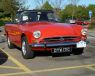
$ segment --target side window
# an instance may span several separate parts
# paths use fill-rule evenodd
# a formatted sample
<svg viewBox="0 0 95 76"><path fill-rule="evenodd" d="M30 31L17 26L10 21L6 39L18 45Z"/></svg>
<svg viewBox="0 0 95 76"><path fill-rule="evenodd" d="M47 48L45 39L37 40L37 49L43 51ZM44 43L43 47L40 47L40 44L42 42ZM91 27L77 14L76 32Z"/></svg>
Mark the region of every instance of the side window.
<svg viewBox="0 0 95 76"><path fill-rule="evenodd" d="M51 20L55 19L54 18L54 14L52 13L48 13L47 16L48 14L48 19Z"/></svg>
<svg viewBox="0 0 95 76"><path fill-rule="evenodd" d="M22 13L22 22L27 22L29 19L28 13L27 12L23 12L25 13Z"/></svg>
<svg viewBox="0 0 95 76"><path fill-rule="evenodd" d="M19 12L17 15L16 13L15 22L18 23L20 22L20 19L21 17Z"/></svg>
<svg viewBox="0 0 95 76"><path fill-rule="evenodd" d="M40 14L40 18L39 21L48 21L48 18L47 13L43 12Z"/></svg>
<svg viewBox="0 0 95 76"><path fill-rule="evenodd" d="M35 12L24 12L22 15L22 21L25 22L33 22L38 21L37 18L37 13Z"/></svg>
<svg viewBox="0 0 95 76"><path fill-rule="evenodd" d="M29 14L29 20L30 22L34 22L38 21L37 13L35 12L29 12L28 16Z"/></svg>

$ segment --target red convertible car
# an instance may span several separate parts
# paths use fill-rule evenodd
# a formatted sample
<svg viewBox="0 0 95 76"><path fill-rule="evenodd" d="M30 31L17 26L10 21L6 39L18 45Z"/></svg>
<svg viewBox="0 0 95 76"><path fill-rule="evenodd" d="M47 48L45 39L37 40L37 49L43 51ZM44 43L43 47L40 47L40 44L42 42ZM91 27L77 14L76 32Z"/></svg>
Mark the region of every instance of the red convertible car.
<svg viewBox="0 0 95 76"><path fill-rule="evenodd" d="M43 51L47 51L54 54L67 53L71 54L78 55L82 54L84 49L86 46L86 37L87 29L86 29L79 25L75 24L73 24L59 23L57 18L55 16L54 12L49 10L48 11L44 10L23 10L25 11L21 11L17 12L16 17L14 22L10 23L5 25L5 30L7 38L8 47L11 48L15 47L13 46L15 45L21 48L22 50L22 54L25 59L32 58L35 56L35 51L40 51L40 54Z"/></svg>

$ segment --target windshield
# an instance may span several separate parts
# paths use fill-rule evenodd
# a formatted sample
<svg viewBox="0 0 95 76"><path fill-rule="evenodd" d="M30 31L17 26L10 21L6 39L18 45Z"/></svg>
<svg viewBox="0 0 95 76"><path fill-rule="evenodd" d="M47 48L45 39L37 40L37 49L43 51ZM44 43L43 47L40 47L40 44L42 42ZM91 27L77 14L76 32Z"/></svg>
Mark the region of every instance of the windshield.
<svg viewBox="0 0 95 76"><path fill-rule="evenodd" d="M28 12L28 13L23 16L27 16L27 18L29 22L42 21L57 21L58 20L57 17L56 18L53 12Z"/></svg>

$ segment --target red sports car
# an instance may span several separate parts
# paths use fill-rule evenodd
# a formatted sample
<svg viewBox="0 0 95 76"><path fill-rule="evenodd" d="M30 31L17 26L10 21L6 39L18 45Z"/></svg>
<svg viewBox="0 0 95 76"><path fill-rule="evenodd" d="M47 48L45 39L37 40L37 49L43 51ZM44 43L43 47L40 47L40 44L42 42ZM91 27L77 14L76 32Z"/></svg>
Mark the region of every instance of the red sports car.
<svg viewBox="0 0 95 76"><path fill-rule="evenodd" d="M58 54L62 53L66 53L78 55L83 53L83 51L86 46L86 37L87 29L86 29L79 25L75 24L73 24L59 23L57 18L55 16L53 11L47 10L49 11L41 10L23 10L25 11L21 11L17 12L15 20L16 21L5 25L5 30L7 38L8 47L11 48L15 47L13 46L15 45L21 48L22 50L22 54L25 59L32 58L35 56L35 51L40 51L41 54L41 51L47 51L54 54L56 53Z"/></svg>

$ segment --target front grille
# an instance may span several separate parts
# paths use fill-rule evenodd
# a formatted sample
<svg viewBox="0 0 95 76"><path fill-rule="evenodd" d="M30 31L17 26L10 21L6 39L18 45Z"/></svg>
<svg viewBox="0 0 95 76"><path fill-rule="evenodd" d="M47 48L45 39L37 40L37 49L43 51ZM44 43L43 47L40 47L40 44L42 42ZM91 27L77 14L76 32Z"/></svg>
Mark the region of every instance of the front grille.
<svg viewBox="0 0 95 76"><path fill-rule="evenodd" d="M50 43L51 42L75 42L80 41L81 38L80 37L72 36L68 36L64 37L54 37L50 38L46 38L42 41L49 43L48 42Z"/></svg>

